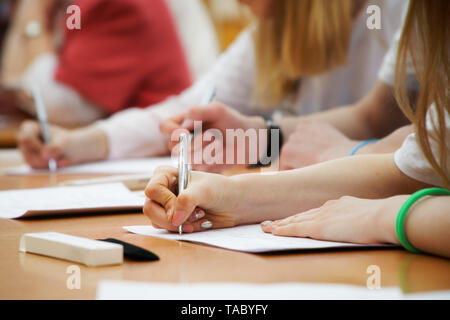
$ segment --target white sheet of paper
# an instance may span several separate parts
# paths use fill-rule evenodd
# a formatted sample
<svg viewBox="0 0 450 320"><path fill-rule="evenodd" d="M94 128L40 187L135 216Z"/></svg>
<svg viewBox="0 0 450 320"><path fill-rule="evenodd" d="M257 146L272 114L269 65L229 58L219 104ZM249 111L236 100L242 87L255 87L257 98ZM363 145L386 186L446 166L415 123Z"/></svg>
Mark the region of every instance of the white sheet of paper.
<svg viewBox="0 0 450 320"><path fill-rule="evenodd" d="M137 209L142 207L144 202L143 198L127 189L123 184L118 183L77 187L61 187L0 191L0 218L13 218L48 215L59 213L77 213L110 210Z"/></svg>
<svg viewBox="0 0 450 320"><path fill-rule="evenodd" d="M162 157L158 158L132 159L120 160L116 160L88 163L58 169L57 174L116 174L139 173L145 173L150 174L159 166L166 165L177 166L177 162L169 157ZM36 170L32 169L27 165L23 165L21 166L7 169L3 172L8 175L32 175L49 174L49 170L45 169Z"/></svg>
<svg viewBox="0 0 450 320"><path fill-rule="evenodd" d="M146 225L144 226L128 226L122 227L126 230L133 233L160 238L175 240L181 240L206 244L227 249L239 251L256 253L291 250L308 250L338 248L372 247L387 246L385 245L358 245L358 244L323 241L305 238L275 236L271 234L264 233L261 229L260 225L254 225L240 226L231 228L219 229L179 235L178 233L171 233L165 230L156 229L151 226Z"/></svg>
<svg viewBox="0 0 450 320"><path fill-rule="evenodd" d="M288 283L254 284L250 283L159 283L104 280L98 283L96 298L102 300L125 300L129 299L138 300L261 300L307 300L320 299L343 300L351 299L362 300L371 299L375 300L380 299L394 300L399 299L450 299L450 291L442 291L426 293L408 294L404 295L399 288L391 287L371 290L365 287L339 284ZM217 313L226 314L226 309L224 305L222 311L216 310Z"/></svg>

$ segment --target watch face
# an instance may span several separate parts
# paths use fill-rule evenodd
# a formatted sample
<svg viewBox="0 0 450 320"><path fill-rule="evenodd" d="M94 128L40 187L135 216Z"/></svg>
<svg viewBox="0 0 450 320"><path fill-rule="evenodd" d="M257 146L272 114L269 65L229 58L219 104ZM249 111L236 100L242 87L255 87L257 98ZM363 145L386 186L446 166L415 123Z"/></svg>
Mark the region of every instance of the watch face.
<svg viewBox="0 0 450 320"><path fill-rule="evenodd" d="M41 34L42 30L42 24L36 21L32 21L28 23L25 28L25 35L31 38L35 38L37 37Z"/></svg>

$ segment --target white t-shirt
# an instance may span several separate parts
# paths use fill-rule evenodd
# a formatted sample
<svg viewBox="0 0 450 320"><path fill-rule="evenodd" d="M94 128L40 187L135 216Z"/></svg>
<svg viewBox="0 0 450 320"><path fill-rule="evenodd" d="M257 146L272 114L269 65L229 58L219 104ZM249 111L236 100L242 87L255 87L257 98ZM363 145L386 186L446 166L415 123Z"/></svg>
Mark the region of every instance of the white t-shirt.
<svg viewBox="0 0 450 320"><path fill-rule="evenodd" d="M317 76L302 78L295 100L284 101L269 111L260 108L252 103L252 94L254 82L255 61L252 34L249 30L244 31L225 53L221 55L211 70L191 87L178 96L170 98L163 102L145 109L129 109L119 113L108 119L96 124L107 133L109 144L109 158L140 157L167 154L167 138L159 132L159 125L161 121L199 105L212 83L217 87L217 100L247 115L255 115L270 116L274 110L297 115L305 115L353 103L366 95L376 82L379 68L401 22L400 17L407 1L401 0L370 0L367 4L375 4L380 7L382 14L382 30L370 30L365 23L369 16L364 9L354 23L348 55L348 61L346 65Z"/></svg>
<svg viewBox="0 0 450 320"><path fill-rule="evenodd" d="M421 150L415 133L408 136L403 143L400 149L395 152L395 162L398 168L406 175L414 179L431 185L442 186L442 180L429 163ZM395 34L395 41L386 55L382 66L379 72L379 79L389 85L394 87L396 59L399 39L401 34L401 29ZM407 86L409 90L419 90L419 84L417 80L414 68L409 60L406 70L406 76ZM436 137L436 127L437 122L436 111L436 107L433 103L427 114L427 130L429 134ZM446 141L447 147L447 170L450 170L450 116L445 110ZM438 150L438 144L432 139L430 139L430 145L435 159L439 159ZM447 171L445 175L450 176L450 172ZM450 89L448 93L450 96Z"/></svg>

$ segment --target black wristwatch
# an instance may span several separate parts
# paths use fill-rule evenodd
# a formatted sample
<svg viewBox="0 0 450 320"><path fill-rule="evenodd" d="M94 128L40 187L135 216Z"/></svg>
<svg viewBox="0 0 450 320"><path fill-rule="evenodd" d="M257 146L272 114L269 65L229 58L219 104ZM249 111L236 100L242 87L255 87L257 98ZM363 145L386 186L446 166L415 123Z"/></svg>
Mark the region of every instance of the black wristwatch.
<svg viewBox="0 0 450 320"><path fill-rule="evenodd" d="M280 126L276 125L271 119L265 119L267 127L267 139L266 152L262 159L259 159L257 163L249 166L249 168L256 168L260 167L269 166L271 162L277 159L281 151L281 148L283 144L283 135ZM276 154L274 154L274 158L272 158L273 154L272 145L272 138L276 139L278 137L278 146ZM272 132L275 133L273 137Z"/></svg>

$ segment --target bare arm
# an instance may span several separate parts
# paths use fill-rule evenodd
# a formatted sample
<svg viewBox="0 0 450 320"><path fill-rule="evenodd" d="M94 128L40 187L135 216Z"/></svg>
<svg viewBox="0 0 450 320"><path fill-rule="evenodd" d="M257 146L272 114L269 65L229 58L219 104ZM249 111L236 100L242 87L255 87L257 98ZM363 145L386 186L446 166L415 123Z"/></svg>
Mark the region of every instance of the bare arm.
<svg viewBox="0 0 450 320"><path fill-rule="evenodd" d="M358 150L357 154L361 155L364 154L374 154L389 153L393 153L401 147L403 142L408 135L414 132L413 125L408 125L400 128L396 130L384 138L374 143L369 144Z"/></svg>
<svg viewBox="0 0 450 320"><path fill-rule="evenodd" d="M290 135L301 121L320 121L329 123L344 134L349 138L355 140L364 140L370 138L380 138L386 136L396 129L407 124L408 121L396 104L393 94L393 89L388 85L380 81L378 81L370 92L360 101L352 105L344 106L323 112L303 117L291 117L280 120L280 124L285 135Z"/></svg>
<svg viewBox="0 0 450 320"><path fill-rule="evenodd" d="M146 194L149 199L144 206L144 212L156 226L172 230L187 220L183 230L188 232L204 230L200 223L208 219L214 228L229 227L242 224L248 224L271 220L280 219L321 206L326 202L348 195L359 198L374 199L390 197L395 195L411 193L428 186L406 176L396 168L392 154L344 158L294 170L261 174L247 174L230 177L194 171L190 173L189 184L184 192L177 196L173 193L177 180L177 169L169 167L163 167L156 170L146 189ZM196 208L202 208L206 214L201 220L196 221L188 220Z"/></svg>
<svg viewBox="0 0 450 320"><path fill-rule="evenodd" d="M409 211L405 224L405 231L409 242L415 247L425 252L428 252L450 258L450 196L435 196L420 202Z"/></svg>
<svg viewBox="0 0 450 320"><path fill-rule="evenodd" d="M326 202L323 206L273 222L267 221L261 225L263 230L281 236L308 237L321 240L337 241L368 244L379 243L385 243L400 244L397 235L395 226L398 213L401 207L410 196L405 194L384 199L371 200L345 196L338 200ZM403 226L408 241L416 248L422 251L450 258L450 196L434 196L429 198L424 198L409 209Z"/></svg>
<svg viewBox="0 0 450 320"><path fill-rule="evenodd" d="M9 84L15 84L20 78L31 62L42 54L54 52L52 33L47 27L47 17L54 0L34 1L36 0L19 0L13 21L6 35L3 55L2 60L2 80ZM25 36L25 30L28 23L37 21L42 27L42 31L37 37L31 38Z"/></svg>
<svg viewBox="0 0 450 320"><path fill-rule="evenodd" d="M241 218L240 223L246 223L283 218L287 216L321 206L325 201L339 198L346 195L368 199L385 198L395 195L412 193L427 186L422 183L412 179L402 173L396 166L394 162L393 153L383 155L364 155L355 157L343 158L299 169L273 173L265 175L253 174L232 177L236 182L236 190L240 190L242 199L239 203L236 213Z"/></svg>

